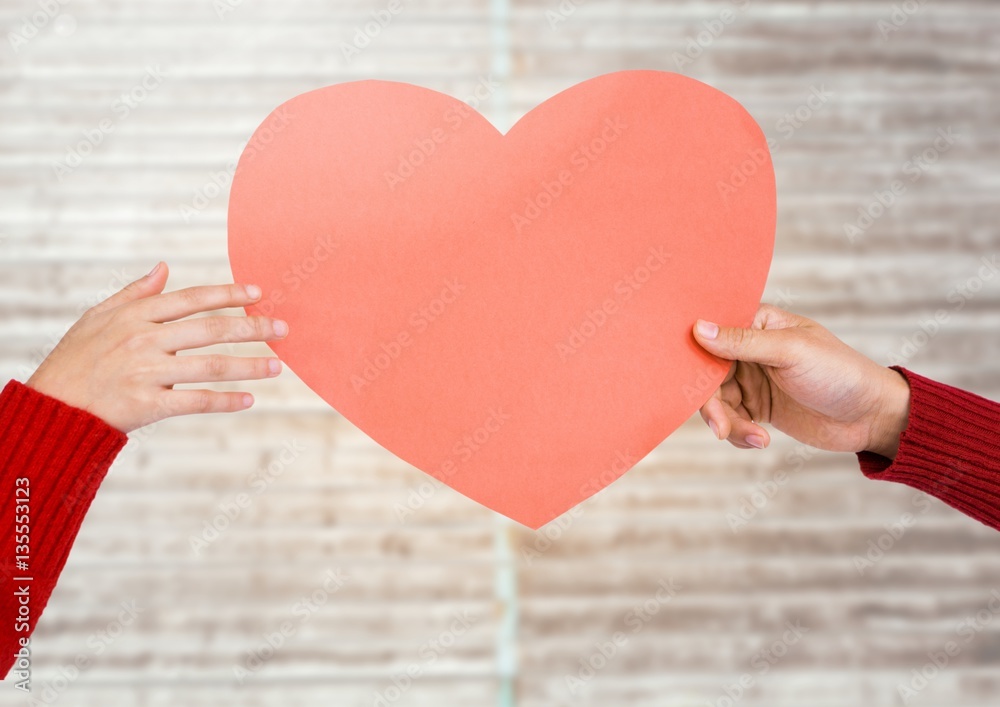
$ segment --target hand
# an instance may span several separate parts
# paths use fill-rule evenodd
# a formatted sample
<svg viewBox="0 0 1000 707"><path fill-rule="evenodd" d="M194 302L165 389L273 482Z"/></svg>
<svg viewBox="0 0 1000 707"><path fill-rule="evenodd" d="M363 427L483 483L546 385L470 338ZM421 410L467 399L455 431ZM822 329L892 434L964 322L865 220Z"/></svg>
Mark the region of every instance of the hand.
<svg viewBox="0 0 1000 707"><path fill-rule="evenodd" d="M173 389L174 384L262 379L277 376L282 366L277 358L245 358L221 355L176 356L177 352L221 343L263 341L283 338L287 333L286 323L262 317L229 317L217 316L175 321L191 315L222 308L244 306L259 300L262 292L255 286L229 285L194 287L161 295L169 273L166 264L160 263L146 276L134 282L86 312L67 333L28 381L26 385L77 408L85 409L125 433L167 417L185 414L238 411L252 406L253 398L247 393Z"/></svg>
<svg viewBox="0 0 1000 707"><path fill-rule="evenodd" d="M906 427L909 411L909 387L902 374L879 365L849 347L818 323L768 305L761 305L749 329L725 328L699 320L694 327L695 340L710 353L734 362L725 381L701 409L701 415L719 439L725 439L738 448L765 448L771 437L760 423L768 423L805 444L826 450L854 452L868 450L893 459L898 451L899 436Z"/></svg>

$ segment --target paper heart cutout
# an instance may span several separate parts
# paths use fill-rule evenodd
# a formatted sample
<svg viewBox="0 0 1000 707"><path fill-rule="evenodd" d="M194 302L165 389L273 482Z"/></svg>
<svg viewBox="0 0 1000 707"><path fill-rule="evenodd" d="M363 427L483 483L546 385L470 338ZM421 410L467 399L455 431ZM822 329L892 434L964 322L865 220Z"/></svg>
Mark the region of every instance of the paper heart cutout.
<svg viewBox="0 0 1000 707"><path fill-rule="evenodd" d="M746 327L757 309L771 260L775 222L774 176L767 143L755 121L736 101L710 86L679 75L652 71L627 71L600 76L571 87L534 108L504 136L467 104L435 91L402 83L360 80L300 94L276 109L251 137L234 174L229 209L229 251L235 282L260 284L264 298L247 311L288 320L291 334L271 346L275 353L330 405L385 448L468 497L534 529L540 527L620 477L696 411L723 380L729 366L702 351L690 334L696 318ZM402 518L418 510L423 491L396 508Z"/></svg>

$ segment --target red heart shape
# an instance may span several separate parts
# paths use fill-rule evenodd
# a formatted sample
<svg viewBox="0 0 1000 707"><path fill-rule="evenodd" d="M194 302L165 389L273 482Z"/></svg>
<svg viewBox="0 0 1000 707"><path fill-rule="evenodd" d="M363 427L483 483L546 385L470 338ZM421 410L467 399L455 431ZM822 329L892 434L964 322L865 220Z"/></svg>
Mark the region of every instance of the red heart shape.
<svg viewBox="0 0 1000 707"><path fill-rule="evenodd" d="M229 214L229 250L235 281L260 284L265 296L248 312L284 318L291 334L271 348L320 396L387 450L480 503L535 529L557 517L623 474L696 411L723 379L729 366L700 350L689 332L697 317L745 327L757 308L771 260L775 220L774 176L767 145L758 125L737 102L711 87L680 75L651 71L606 74L577 85L540 104L503 136L476 111L452 97L412 85L378 81L346 83L305 93L283 104L258 128L239 161L232 187Z"/></svg>

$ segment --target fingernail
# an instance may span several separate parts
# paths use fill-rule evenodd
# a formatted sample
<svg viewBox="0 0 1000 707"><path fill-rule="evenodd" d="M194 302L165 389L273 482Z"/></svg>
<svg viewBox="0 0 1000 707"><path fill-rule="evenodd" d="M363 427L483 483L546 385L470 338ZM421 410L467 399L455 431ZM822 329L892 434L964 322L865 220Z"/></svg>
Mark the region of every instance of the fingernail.
<svg viewBox="0 0 1000 707"><path fill-rule="evenodd" d="M253 285L247 285L245 288L247 296L253 300L257 300L261 295L261 290L259 286Z"/></svg>
<svg viewBox="0 0 1000 707"><path fill-rule="evenodd" d="M268 367L269 371L272 375L277 375L281 370L281 362L277 359L269 359L268 363Z"/></svg>
<svg viewBox="0 0 1000 707"><path fill-rule="evenodd" d="M719 332L719 326L714 323L702 320L698 320L696 324L696 328L699 335L708 340L714 340L717 336Z"/></svg>
<svg viewBox="0 0 1000 707"><path fill-rule="evenodd" d="M273 323L273 330L276 336L281 337L285 337L288 333L288 326L286 322L282 320L275 320Z"/></svg>
<svg viewBox="0 0 1000 707"><path fill-rule="evenodd" d="M717 439L720 437L718 427L714 421L710 420L709 423L710 428Z"/></svg>
<svg viewBox="0 0 1000 707"><path fill-rule="evenodd" d="M151 277L155 274L157 273L160 268L162 263L158 262L144 277L147 278Z"/></svg>
<svg viewBox="0 0 1000 707"><path fill-rule="evenodd" d="M245 394L242 399L242 403L244 408L249 408L253 403L253 399L252 395Z"/></svg>
<svg viewBox="0 0 1000 707"><path fill-rule="evenodd" d="M748 435L745 439L746 443L755 448L762 449L764 448L764 440L761 436L757 435Z"/></svg>

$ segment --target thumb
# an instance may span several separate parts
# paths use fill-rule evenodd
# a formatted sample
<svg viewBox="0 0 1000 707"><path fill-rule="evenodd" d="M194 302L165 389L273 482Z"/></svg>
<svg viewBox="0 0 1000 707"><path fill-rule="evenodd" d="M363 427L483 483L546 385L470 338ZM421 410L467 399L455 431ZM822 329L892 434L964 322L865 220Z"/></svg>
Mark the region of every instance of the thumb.
<svg viewBox="0 0 1000 707"><path fill-rule="evenodd" d="M752 362L779 368L787 365L789 350L787 329L765 329L729 327L721 327L714 323L698 319L694 328L694 337L699 344L710 353L727 360Z"/></svg>
<svg viewBox="0 0 1000 707"><path fill-rule="evenodd" d="M94 314L110 310L127 303L161 293L165 287L169 272L167 265L160 261L148 274L130 283L120 290L92 308L89 313Z"/></svg>

